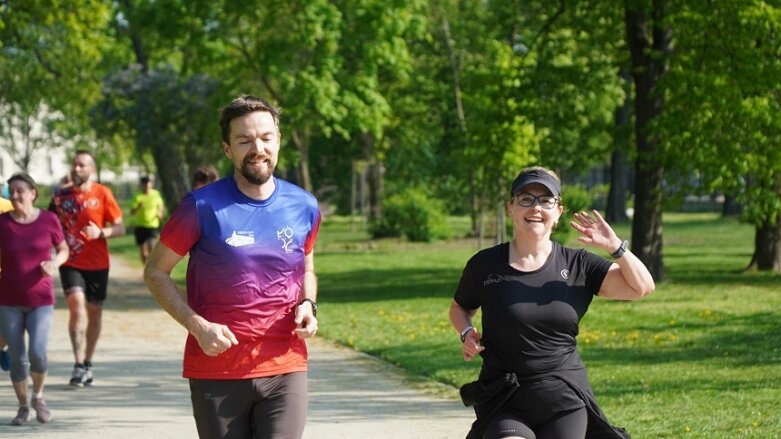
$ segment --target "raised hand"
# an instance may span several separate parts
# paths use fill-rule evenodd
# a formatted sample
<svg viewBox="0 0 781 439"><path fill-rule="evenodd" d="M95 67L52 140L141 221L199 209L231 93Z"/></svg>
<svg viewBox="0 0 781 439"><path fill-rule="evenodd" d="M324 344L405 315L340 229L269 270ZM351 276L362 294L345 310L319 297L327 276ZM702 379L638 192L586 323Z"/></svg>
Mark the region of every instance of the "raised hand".
<svg viewBox="0 0 781 439"><path fill-rule="evenodd" d="M588 245L601 248L610 253L614 251L620 246L621 242L612 228L604 219L597 210L593 210L591 214L584 211L575 213L573 217L573 221L570 222L571 226L581 234L578 240Z"/></svg>

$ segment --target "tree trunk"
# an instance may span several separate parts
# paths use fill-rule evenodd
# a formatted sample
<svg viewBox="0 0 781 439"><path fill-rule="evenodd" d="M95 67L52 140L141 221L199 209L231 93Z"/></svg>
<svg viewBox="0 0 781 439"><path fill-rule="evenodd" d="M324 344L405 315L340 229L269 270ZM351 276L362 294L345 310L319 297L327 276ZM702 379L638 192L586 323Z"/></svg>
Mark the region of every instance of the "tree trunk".
<svg viewBox="0 0 781 439"><path fill-rule="evenodd" d="M175 163L180 162L180 155L176 147L175 143L164 141L151 145L150 149L156 166L161 187L161 192L167 208L168 212L173 212L181 199L185 196L189 189L188 185L189 179L185 174L182 166L171 166L172 161Z"/></svg>
<svg viewBox="0 0 781 439"><path fill-rule="evenodd" d="M449 21L446 14L443 11L442 16L443 37L448 53L448 58L452 74L452 81L455 105L459 129L462 135L463 146L466 150L469 144L468 131L463 104L462 93L460 81L460 70L461 68L456 50L454 46L450 31ZM478 236L478 247L482 248L483 226L482 218L479 218L482 214L480 210L482 208L479 198L476 185L473 178L470 182L470 212L471 228L470 235L474 236Z"/></svg>
<svg viewBox="0 0 781 439"><path fill-rule="evenodd" d="M777 216L775 221L768 221L755 228L755 251L750 264L748 268L755 268L761 271L772 271L776 273L781 273L781 216Z"/></svg>
<svg viewBox="0 0 781 439"><path fill-rule="evenodd" d="M722 216L726 217L729 216L737 216L741 214L742 210L742 205L737 201L735 197L730 194L724 194L724 201L722 207Z"/></svg>
<svg viewBox="0 0 781 439"><path fill-rule="evenodd" d="M363 151L364 157L368 165L367 173L368 179L367 183L368 187L368 217L370 221L379 221L381 218L381 207L382 201L384 165L377 157L376 144L376 139L374 135L368 132L362 134Z"/></svg>
<svg viewBox="0 0 781 439"><path fill-rule="evenodd" d="M496 231L495 236L495 245L507 241L507 232L506 221L507 215L506 198L501 197L494 203L494 208L496 217L495 222ZM497 187L497 192L495 193L501 194L504 189L508 186L503 177L499 176L496 181Z"/></svg>
<svg viewBox="0 0 781 439"><path fill-rule="evenodd" d="M611 157L610 178L610 185L606 208L606 220L611 224L628 222L626 210L627 193L629 189L629 164L627 154L629 147L628 127L630 119L631 101L629 97L631 76L623 68L620 75L624 80L627 97L622 104L615 112L614 147Z"/></svg>
<svg viewBox="0 0 781 439"><path fill-rule="evenodd" d="M498 244L507 241L508 239L506 235L506 225L507 211L505 206L500 202L496 209L496 237L495 244Z"/></svg>
<svg viewBox="0 0 781 439"><path fill-rule="evenodd" d="M299 185L308 192L314 193L310 173L310 166L308 150L308 136L306 132L301 132L297 128L291 131L291 137L296 148L299 154L299 162L297 167L298 185Z"/></svg>
<svg viewBox="0 0 781 439"><path fill-rule="evenodd" d="M626 223L629 219L626 212L627 194L629 190L629 163L626 153L618 150L614 150L611 155L610 184L606 209L606 220L611 224Z"/></svg>
<svg viewBox="0 0 781 439"><path fill-rule="evenodd" d="M159 127L154 138L147 138L151 133L136 129L136 148L145 144L149 145L157 170L161 186L161 190L168 212L172 212L188 191L189 176L185 175L183 167L178 165L172 166L171 163L183 163L181 155L177 148L176 143L159 137L159 133L166 133L165 127ZM141 66L142 74L147 77L149 71L148 58L144 42L138 33L136 23L130 23L130 38L137 63ZM131 0L123 0L122 3L129 16L132 12L134 6Z"/></svg>
<svg viewBox="0 0 781 439"><path fill-rule="evenodd" d="M632 70L635 87L635 132L637 144L637 158L635 164L635 207L632 230L632 250L647 267L655 280L659 281L664 280L665 276L662 254L662 211L661 207L663 171L658 152L659 139L650 131L651 121L662 112L663 100L656 88L667 67L666 61L672 49L672 30L662 27L662 21L664 17L663 0L654 0L652 4L653 40L649 41L648 28L648 20L644 12L627 8L625 14L627 37L632 63Z"/></svg>
<svg viewBox="0 0 781 439"><path fill-rule="evenodd" d="M136 29L136 23L131 23L130 35L129 35L137 63L141 66L142 73L147 74L149 70L148 62L149 58L146 52L144 43ZM123 0L122 3L130 16L134 7L131 0Z"/></svg>

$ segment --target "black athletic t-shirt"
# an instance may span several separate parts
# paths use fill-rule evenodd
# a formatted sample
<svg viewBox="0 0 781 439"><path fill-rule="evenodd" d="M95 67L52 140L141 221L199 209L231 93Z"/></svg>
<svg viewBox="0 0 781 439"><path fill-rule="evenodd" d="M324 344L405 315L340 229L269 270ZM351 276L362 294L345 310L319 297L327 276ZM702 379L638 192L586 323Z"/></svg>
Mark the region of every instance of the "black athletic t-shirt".
<svg viewBox="0 0 781 439"><path fill-rule="evenodd" d="M581 249L568 249L554 242L551 255L540 269L529 272L518 271L509 265L509 243L503 243L475 254L467 263L453 299L462 307L470 310L482 308L482 343L486 348L481 354L484 360L484 371L514 372L521 378L558 370L584 368L576 349L579 322L587 311L593 297L599 290L612 262Z"/></svg>

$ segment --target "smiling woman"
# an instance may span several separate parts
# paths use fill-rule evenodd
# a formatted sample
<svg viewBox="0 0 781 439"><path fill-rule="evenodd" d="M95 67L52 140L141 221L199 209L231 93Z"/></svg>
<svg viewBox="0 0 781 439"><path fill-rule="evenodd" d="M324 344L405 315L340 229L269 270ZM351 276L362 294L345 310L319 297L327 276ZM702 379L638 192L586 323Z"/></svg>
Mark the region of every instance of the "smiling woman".
<svg viewBox="0 0 781 439"><path fill-rule="evenodd" d="M48 371L47 348L54 303L53 277L60 266L67 260L69 252L59 220L53 213L36 208L33 204L38 195L36 182L24 172L12 176L8 181L13 210L0 216L0 319L0 332L7 342L10 359L10 376L19 405L17 415L11 421L11 425L22 425L28 421L30 412L28 405L28 377L32 378L34 392L30 403L35 411L37 420L42 423L49 422L51 415L43 397L44 383ZM52 248L56 249L56 256L51 258ZM25 344L25 333L27 333L29 348Z"/></svg>
<svg viewBox="0 0 781 439"><path fill-rule="evenodd" d="M639 260L625 249L625 245L597 211L576 213L571 226L581 234L580 242L605 250L613 256L613 262L583 250L565 248L549 239L563 212L560 180L553 171L540 167L522 169L512 184L507 209L515 227L512 241L479 252L470 259L464 269L450 309L451 323L461 338L464 360L470 361L479 354L484 360L479 379L462 387L464 403L475 406L477 419L467 438L534 437L541 439L586 437L586 432L601 432L603 437L627 438L625 430L610 425L597 404L576 347L579 324L595 295L617 299L637 299L651 292L655 286L650 274ZM482 309L482 334L472 326L471 318Z"/></svg>

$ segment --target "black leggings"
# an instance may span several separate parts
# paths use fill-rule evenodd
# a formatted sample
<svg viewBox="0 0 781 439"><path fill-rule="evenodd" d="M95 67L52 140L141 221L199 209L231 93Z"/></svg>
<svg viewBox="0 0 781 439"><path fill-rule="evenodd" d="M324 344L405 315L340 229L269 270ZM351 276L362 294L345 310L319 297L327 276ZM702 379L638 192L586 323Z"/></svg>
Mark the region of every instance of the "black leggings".
<svg viewBox="0 0 781 439"><path fill-rule="evenodd" d="M584 439L586 431L588 418L586 407L571 411L559 413L542 423L531 428L523 421L507 413L500 413L494 417L483 435L483 439L496 439L512 437L521 437L525 439Z"/></svg>
<svg viewBox="0 0 781 439"><path fill-rule="evenodd" d="M300 439L303 433L307 412L307 372L295 372L288 374L258 378L230 380L212 380L190 379L191 398L197 430L201 439L244 439L248 438L265 439Z"/></svg>

